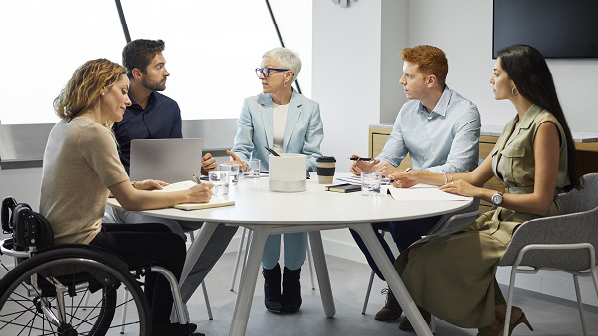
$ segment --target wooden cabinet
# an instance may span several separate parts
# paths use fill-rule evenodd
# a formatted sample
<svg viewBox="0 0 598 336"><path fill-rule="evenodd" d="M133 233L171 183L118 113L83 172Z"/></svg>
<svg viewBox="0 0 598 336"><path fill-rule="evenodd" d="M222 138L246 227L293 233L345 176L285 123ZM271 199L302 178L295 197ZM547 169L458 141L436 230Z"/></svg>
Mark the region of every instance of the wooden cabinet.
<svg viewBox="0 0 598 336"><path fill-rule="evenodd" d="M598 172L598 142L576 142L577 155L580 166L581 173L584 174L592 172ZM381 127L381 125L369 127L369 157L376 157L382 150L392 129L392 126ZM493 148L499 136L480 136L479 153L481 159L485 159ZM504 186L494 177L485 184L486 188L495 190L504 191ZM398 168L404 169L412 166L408 155ZM491 208L491 204L482 200L480 203L480 211L487 211Z"/></svg>

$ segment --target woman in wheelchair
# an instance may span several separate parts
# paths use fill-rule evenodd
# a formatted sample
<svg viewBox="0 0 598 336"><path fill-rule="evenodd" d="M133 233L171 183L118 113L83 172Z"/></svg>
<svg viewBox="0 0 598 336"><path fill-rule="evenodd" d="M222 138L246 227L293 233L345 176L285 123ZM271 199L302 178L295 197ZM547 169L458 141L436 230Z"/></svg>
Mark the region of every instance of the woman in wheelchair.
<svg viewBox="0 0 598 336"><path fill-rule="evenodd" d="M132 268L145 265L160 266L172 272L178 280L181 274L186 254L185 243L181 237L171 232L165 232L155 225L145 224L135 226L101 223L107 199L111 193L118 200L125 210L140 210L164 208L181 203L199 203L210 201L212 185L208 183L200 184L184 191L155 193L148 190L161 189L165 182L153 180L131 182L119 159L118 148L111 130L111 125L122 120L126 107L131 104L128 94L129 81L122 66L104 59L99 59L87 62L77 69L54 102L54 108L61 121L56 124L50 133L44 157L41 191L40 212L52 225L55 244L87 244L104 248L116 253ZM152 273L145 275L145 294L151 309L152 335L192 335L196 326L192 324L169 323L173 300L169 283L165 277Z"/></svg>

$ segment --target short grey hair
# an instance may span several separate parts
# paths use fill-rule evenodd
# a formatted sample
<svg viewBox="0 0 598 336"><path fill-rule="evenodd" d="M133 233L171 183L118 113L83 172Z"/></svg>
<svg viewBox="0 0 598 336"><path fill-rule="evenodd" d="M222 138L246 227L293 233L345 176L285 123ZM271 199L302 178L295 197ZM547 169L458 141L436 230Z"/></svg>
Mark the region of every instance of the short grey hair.
<svg viewBox="0 0 598 336"><path fill-rule="evenodd" d="M301 61L298 53L286 48L275 48L271 50L264 53L263 58L269 57L273 59L278 65L281 68L290 70L293 74L292 81L295 81L298 75L301 70Z"/></svg>

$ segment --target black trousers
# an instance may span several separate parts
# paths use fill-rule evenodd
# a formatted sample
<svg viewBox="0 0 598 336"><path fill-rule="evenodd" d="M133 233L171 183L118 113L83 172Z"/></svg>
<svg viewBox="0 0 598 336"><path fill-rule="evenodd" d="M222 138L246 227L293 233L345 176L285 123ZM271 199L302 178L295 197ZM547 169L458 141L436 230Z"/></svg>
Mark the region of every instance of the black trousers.
<svg viewBox="0 0 598 336"><path fill-rule="evenodd" d="M132 225L103 223L101 232L97 234L90 244L111 250L122 258L132 268L150 265L163 267L172 272L179 281L186 257L186 247L183 238L172 232L162 224L142 224ZM164 276L154 273L148 273L145 278L145 291L151 310L153 324L162 324L169 323L173 300L172 294L169 283Z"/></svg>

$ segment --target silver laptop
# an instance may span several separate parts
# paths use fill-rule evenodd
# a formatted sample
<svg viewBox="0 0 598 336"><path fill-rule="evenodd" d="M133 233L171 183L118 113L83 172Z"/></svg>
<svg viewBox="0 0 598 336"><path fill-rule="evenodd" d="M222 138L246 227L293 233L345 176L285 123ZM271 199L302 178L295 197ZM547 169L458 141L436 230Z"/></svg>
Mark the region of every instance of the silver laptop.
<svg viewBox="0 0 598 336"><path fill-rule="evenodd" d="M192 179L192 174L200 174L202 156L203 142L201 138L177 138L175 139L135 139L131 141L130 170L130 177L131 181L138 181L146 179L153 179L162 180L171 183Z"/></svg>

